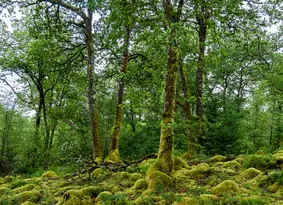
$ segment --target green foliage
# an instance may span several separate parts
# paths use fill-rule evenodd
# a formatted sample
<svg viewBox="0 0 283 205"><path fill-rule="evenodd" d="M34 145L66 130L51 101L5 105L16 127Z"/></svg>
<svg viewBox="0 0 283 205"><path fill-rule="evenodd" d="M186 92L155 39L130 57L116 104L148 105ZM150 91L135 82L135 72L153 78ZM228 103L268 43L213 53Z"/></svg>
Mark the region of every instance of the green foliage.
<svg viewBox="0 0 283 205"><path fill-rule="evenodd" d="M271 173L269 177L270 177L270 181L272 184L277 183L279 185L283 185L283 171L279 170L280 171L275 171Z"/></svg>

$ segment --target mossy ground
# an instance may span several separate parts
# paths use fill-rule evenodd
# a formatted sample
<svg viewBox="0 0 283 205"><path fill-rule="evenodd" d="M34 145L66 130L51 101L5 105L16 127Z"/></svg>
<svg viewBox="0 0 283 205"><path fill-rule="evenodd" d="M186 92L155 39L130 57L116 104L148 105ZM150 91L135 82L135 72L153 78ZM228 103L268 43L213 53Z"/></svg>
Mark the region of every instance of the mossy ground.
<svg viewBox="0 0 283 205"><path fill-rule="evenodd" d="M61 173L47 172L41 175L41 177L27 178L20 176L7 176L0 179L0 205L30 205L34 204L51 205L71 205L80 204L84 205L95 204L113 205L118 204L124 205L131 204L146 205L154 204L158 205L215 204L225 204L229 205L238 204L283 204L283 174L281 156L283 151L272 154L242 155L229 160L224 156L217 156L213 158L206 158L209 160L200 160L197 164L184 161L180 158L174 157L174 165L172 174L165 177L157 171L153 169L156 164L156 160L149 160L142 162L134 169L127 169L132 171L113 172L100 168L88 174L76 175L68 174L63 177ZM256 157L257 161L253 161ZM145 173L152 173L148 175Z"/></svg>

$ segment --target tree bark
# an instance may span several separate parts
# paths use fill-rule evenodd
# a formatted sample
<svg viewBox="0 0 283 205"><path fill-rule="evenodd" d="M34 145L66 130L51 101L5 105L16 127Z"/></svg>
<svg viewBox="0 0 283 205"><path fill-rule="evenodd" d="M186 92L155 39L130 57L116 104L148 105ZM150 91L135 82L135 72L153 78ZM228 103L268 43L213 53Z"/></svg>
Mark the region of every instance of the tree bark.
<svg viewBox="0 0 283 205"><path fill-rule="evenodd" d="M178 67L178 48L176 44L174 44L174 40L176 33L174 26L169 26L171 27L171 31L169 39L168 52L168 59L166 80L165 97L164 109L161 130L160 142L159 147L158 158L161 163L161 169L164 173L169 174L172 172L173 164L172 156L173 146L173 131L172 124L174 120L175 99L176 97L176 83Z"/></svg>
<svg viewBox="0 0 283 205"><path fill-rule="evenodd" d="M112 129L111 136L111 142L110 151L109 155L106 160L108 161L117 162L115 163L120 162L120 158L119 154L118 143L119 139L120 131L122 125L123 105L123 98L125 86L125 77L128 65L129 57L129 50L130 40L131 28L127 27L126 26L123 46L124 48L124 52L122 62L122 66L120 72L122 76L121 77L118 84L118 90L117 101L114 125Z"/></svg>
<svg viewBox="0 0 283 205"><path fill-rule="evenodd" d="M98 111L95 103L95 99L94 78L93 74L94 62L94 50L93 46L92 27L93 13L89 8L88 10L88 14L87 18L84 18L85 23L86 27L85 32L85 43L87 50L88 57L87 62L88 85L88 97L89 111L91 128L92 138L93 160L102 161L102 152L100 135L99 130L99 126Z"/></svg>
<svg viewBox="0 0 283 205"><path fill-rule="evenodd" d="M198 36L199 34L199 54L197 63L196 82L196 112L197 120L196 137L198 141L201 138L202 134L203 125L203 107L202 103L203 89L203 82L204 64L205 46L207 31L207 22L208 17L205 13L203 10L203 13L195 15L199 26ZM202 10L204 9L203 7Z"/></svg>
<svg viewBox="0 0 283 205"><path fill-rule="evenodd" d="M92 30L93 12L89 7L86 14L81 8L80 8L64 2L61 0L40 0L43 1L49 2L53 4L57 4L78 15L83 19L84 25L80 27L83 29L85 36L85 45L87 49L87 64L88 86L88 97L89 113L91 129L92 137L92 156L93 160L100 162L103 160L103 154L101 144L101 140L99 130L99 126L98 111L95 102L94 75L93 77L94 59L94 52L93 43ZM90 8L94 4L94 0L88 0L88 4Z"/></svg>
<svg viewBox="0 0 283 205"><path fill-rule="evenodd" d="M180 58L180 63L179 67L181 79L183 95L185 100L183 104L181 105L183 109L185 114L185 118L188 124L187 126L188 134L188 152L193 154L194 152L195 154L195 147L194 145L198 142L193 134L193 131L190 124L191 124L191 106L188 100L190 96L188 84L183 67L183 64Z"/></svg>

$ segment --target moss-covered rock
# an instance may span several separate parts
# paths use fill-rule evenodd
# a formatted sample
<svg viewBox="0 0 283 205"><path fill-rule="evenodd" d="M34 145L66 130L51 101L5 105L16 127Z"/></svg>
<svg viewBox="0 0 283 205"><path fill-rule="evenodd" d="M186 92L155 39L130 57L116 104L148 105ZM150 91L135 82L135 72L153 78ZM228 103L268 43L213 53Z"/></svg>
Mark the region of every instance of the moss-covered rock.
<svg viewBox="0 0 283 205"><path fill-rule="evenodd" d="M210 170L213 174L217 173L221 173L227 175L232 176L236 175L236 171L232 169L225 168L219 167L211 167Z"/></svg>
<svg viewBox="0 0 283 205"><path fill-rule="evenodd" d="M234 160L232 161L230 161L224 162L222 166L223 168L234 169L234 170L237 169L241 168L241 165L238 161Z"/></svg>
<svg viewBox="0 0 283 205"><path fill-rule="evenodd" d="M21 204L22 205L36 205L34 203L27 201Z"/></svg>
<svg viewBox="0 0 283 205"><path fill-rule="evenodd" d="M0 196L7 195L7 194L12 192L12 191L7 185L5 186L1 186L0 189Z"/></svg>
<svg viewBox="0 0 283 205"><path fill-rule="evenodd" d="M173 205L198 205L198 200L192 197L186 197L182 198L179 202L174 202Z"/></svg>
<svg viewBox="0 0 283 205"><path fill-rule="evenodd" d="M44 174L42 174L41 178L45 180L52 180L59 179L59 178L55 172L51 171L49 171L45 172Z"/></svg>
<svg viewBox="0 0 283 205"><path fill-rule="evenodd" d="M6 183L4 178L0 177L0 185L1 185Z"/></svg>
<svg viewBox="0 0 283 205"><path fill-rule="evenodd" d="M188 169L190 169L189 165L182 159L179 157L175 156L174 158L173 156L173 170L176 171L177 171L183 168Z"/></svg>
<svg viewBox="0 0 283 205"><path fill-rule="evenodd" d="M146 189L148 185L145 179L141 179L137 180L132 188L132 189L136 189L134 190L139 189Z"/></svg>
<svg viewBox="0 0 283 205"><path fill-rule="evenodd" d="M186 177L191 178L189 179L194 179L205 178L207 174L208 173L210 168L208 164L204 163L201 163L189 170L181 169L181 172L177 171L174 175L177 180L178 176L180 178L181 173L182 174Z"/></svg>
<svg viewBox="0 0 283 205"><path fill-rule="evenodd" d="M107 191L102 191L104 192L99 193L95 200L96 203L101 202L107 198L113 195L111 192Z"/></svg>
<svg viewBox="0 0 283 205"><path fill-rule="evenodd" d="M29 201L35 203L41 198L41 193L39 191L35 190L31 191L25 191L20 193L16 195L15 194L14 201L17 202L19 204L21 204L27 201Z"/></svg>
<svg viewBox="0 0 283 205"><path fill-rule="evenodd" d="M131 180L136 181L143 178L144 176L142 174L138 173L132 173L132 175L131 173L129 177L130 179Z"/></svg>
<svg viewBox="0 0 283 205"><path fill-rule="evenodd" d="M34 184L38 185L42 180L40 177L33 177L35 178L30 178L22 180L24 181L28 184Z"/></svg>
<svg viewBox="0 0 283 205"><path fill-rule="evenodd" d="M102 190L102 188L97 186L88 186L90 187L85 187L78 190L69 190L64 193L63 197L63 201L58 202L58 205L63 203L64 205L69 204L67 205L83 204L81 205L93 204L93 198L97 196Z"/></svg>
<svg viewBox="0 0 283 205"><path fill-rule="evenodd" d="M103 169L102 168L98 168L94 170L91 175L94 179L99 180L104 178L105 177L105 173Z"/></svg>
<svg viewBox="0 0 283 205"><path fill-rule="evenodd" d="M261 171L258 170L254 168L250 168L244 171L245 172L240 173L238 178L244 180L249 180L259 175L260 173L261 175Z"/></svg>
<svg viewBox="0 0 283 205"><path fill-rule="evenodd" d="M137 205L149 205L153 204L160 205L165 205L166 203L166 201L160 196L159 196L143 195L139 197L135 200L134 199L134 204Z"/></svg>
<svg viewBox="0 0 283 205"><path fill-rule="evenodd" d="M201 194L200 197L202 200L203 204L211 204L216 202L219 201L219 197L215 195L211 194Z"/></svg>
<svg viewBox="0 0 283 205"><path fill-rule="evenodd" d="M152 171L148 176L148 182L147 180L148 185L148 189L166 189L171 187L173 183L173 182L172 178L168 175L160 171Z"/></svg>
<svg viewBox="0 0 283 205"><path fill-rule="evenodd" d="M29 191L33 189L36 185L32 184L27 184L27 185L13 189L14 194L15 193L18 193L26 191Z"/></svg>
<svg viewBox="0 0 283 205"><path fill-rule="evenodd" d="M122 180L127 179L131 178L130 177L130 174L127 172L119 172L115 175L118 177Z"/></svg>
<svg viewBox="0 0 283 205"><path fill-rule="evenodd" d="M106 183L101 184L101 186L104 190L109 191L113 193L119 192L121 189L121 187L116 184L108 183L104 182Z"/></svg>
<svg viewBox="0 0 283 205"><path fill-rule="evenodd" d="M226 180L224 181L211 189L211 192L216 195L219 196L231 195L239 193L239 187L237 183L231 180Z"/></svg>
<svg viewBox="0 0 283 205"><path fill-rule="evenodd" d="M211 162L215 162L213 163L218 162L223 162L228 158L225 156L220 155L216 155L212 157L207 161Z"/></svg>

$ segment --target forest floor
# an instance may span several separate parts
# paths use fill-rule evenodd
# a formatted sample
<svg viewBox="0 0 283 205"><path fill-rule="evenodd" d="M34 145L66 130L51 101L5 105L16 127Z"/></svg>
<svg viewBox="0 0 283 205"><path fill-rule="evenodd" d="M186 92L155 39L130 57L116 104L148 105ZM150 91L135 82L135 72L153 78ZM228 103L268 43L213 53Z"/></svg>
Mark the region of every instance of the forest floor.
<svg viewBox="0 0 283 205"><path fill-rule="evenodd" d="M59 205L87 205L91 204L118 205L136 204L145 205L149 204L164 205L191 205L198 204L202 205L213 204L241 204L245 205L274 204L283 204L283 167L283 151L279 151L274 154L264 154L261 150L255 154L251 155L242 155L234 157L227 157L219 155L201 160L199 158L193 159L174 157L174 170L172 174L173 184L169 190L161 186L153 190L148 190L146 174L147 170L155 161L155 159L148 159L134 166L130 166L121 171L110 171L104 167L99 167L88 173L82 174L68 174L60 177L54 171L47 171L39 177L28 178L21 176L7 176L0 179L0 205L28 205L41 204L50 205L54 204Z"/></svg>

